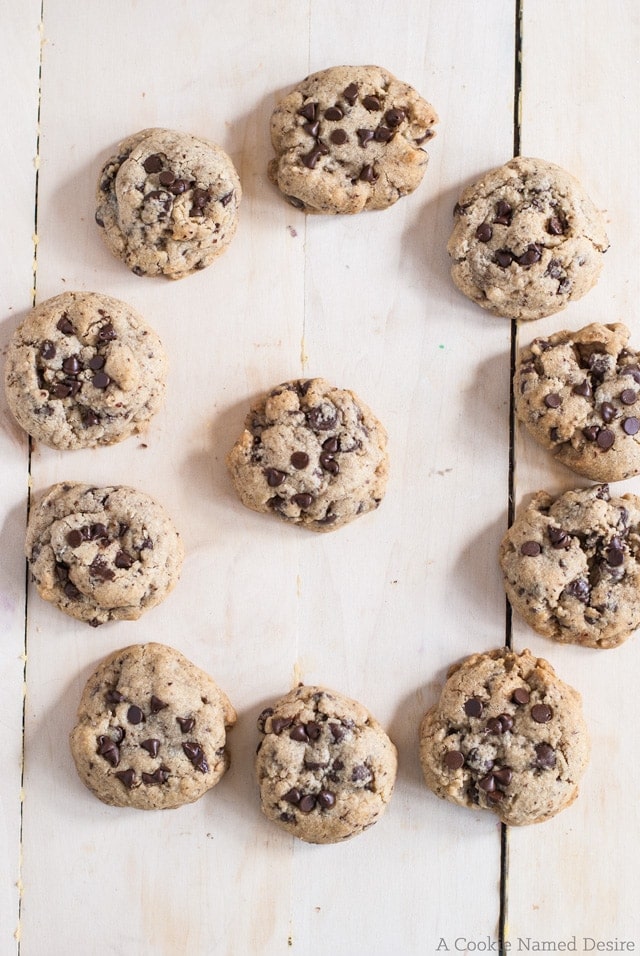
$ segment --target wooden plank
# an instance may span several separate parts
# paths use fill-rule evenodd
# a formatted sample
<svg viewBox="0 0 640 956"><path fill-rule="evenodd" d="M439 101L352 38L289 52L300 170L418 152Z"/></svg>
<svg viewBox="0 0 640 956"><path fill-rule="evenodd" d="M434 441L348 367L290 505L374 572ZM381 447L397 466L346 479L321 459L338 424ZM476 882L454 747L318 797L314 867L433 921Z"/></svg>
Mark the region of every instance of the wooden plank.
<svg viewBox="0 0 640 956"><path fill-rule="evenodd" d="M544 157L567 168L580 178L597 205L606 211L611 245L598 286L560 315L519 328L521 344L563 328L577 329L592 321L626 323L636 343L640 340L637 303L640 292L640 228L636 211L639 202L638 51L640 32L637 4L610 2L584 4L571 0L562 4L540 0L524 4L523 46L522 154ZM549 659L561 677L581 690L593 740L593 756L578 802L543 826L510 833L510 937L514 951L522 941L572 942L577 952L596 951L593 939L615 948L615 940L639 943L635 875L640 814L636 797L639 782L637 764L625 758L634 749L635 660L638 652L637 635L617 650L598 651L554 644L534 633L514 617L514 644ZM542 487L554 494L590 483L555 464L519 430L516 459L516 502ZM638 492L638 478L613 485L615 493Z"/></svg>
<svg viewBox="0 0 640 956"><path fill-rule="evenodd" d="M0 466L2 494L0 498L0 527L2 535L2 558L0 562L0 633L2 637L2 654L0 658L0 863L0 952L15 953L18 947L21 868L20 850L23 700L23 677L25 665L25 567L23 547L28 488L28 441L11 418L2 388L0 396ZM0 36L0 61L12 67L3 71L3 81L0 85L0 109L4 125L3 158L8 181L4 199L8 227L0 232L0 311L3 317L0 333L0 351L3 356L13 331L32 303L34 245L39 63L40 59L40 4L32 1L21 5L6 5Z"/></svg>

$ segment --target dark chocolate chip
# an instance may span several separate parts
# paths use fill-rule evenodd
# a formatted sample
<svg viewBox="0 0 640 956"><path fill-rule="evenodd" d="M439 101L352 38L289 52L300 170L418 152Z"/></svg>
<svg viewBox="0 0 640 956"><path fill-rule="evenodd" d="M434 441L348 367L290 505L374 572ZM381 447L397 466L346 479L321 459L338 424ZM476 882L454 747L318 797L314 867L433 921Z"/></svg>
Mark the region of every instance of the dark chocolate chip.
<svg viewBox="0 0 640 956"><path fill-rule="evenodd" d="M104 367L105 363L105 358L102 356L97 354L90 358L88 364L89 368L94 371L97 371Z"/></svg>
<svg viewBox="0 0 640 956"><path fill-rule="evenodd" d="M371 164L365 164L362 168L358 177L360 181L367 182L372 184L378 180L378 176Z"/></svg>
<svg viewBox="0 0 640 956"><path fill-rule="evenodd" d="M151 713L156 714L162 710L167 708L169 704L167 704L155 695L152 695L150 699L150 707Z"/></svg>
<svg viewBox="0 0 640 956"><path fill-rule="evenodd" d="M624 552L622 549L619 539L614 539L605 551L605 559L607 564L611 567L621 567L624 563Z"/></svg>
<svg viewBox="0 0 640 956"><path fill-rule="evenodd" d="M318 120L314 122L310 122L303 124L303 130L314 139L318 136L320 129L320 124Z"/></svg>
<svg viewBox="0 0 640 956"><path fill-rule="evenodd" d="M374 95L368 95L363 98L362 103L366 110L370 112L380 111L382 107L381 102L378 96Z"/></svg>
<svg viewBox="0 0 640 956"><path fill-rule="evenodd" d="M343 96L349 105L353 105L356 101L358 93L358 85L355 83L350 83L343 92Z"/></svg>
<svg viewBox="0 0 640 956"><path fill-rule="evenodd" d="M600 407L600 413L602 418L605 423L611 423L617 416L616 410L614 406L608 402L603 402Z"/></svg>
<svg viewBox="0 0 640 956"><path fill-rule="evenodd" d="M597 440L600 429L596 425L587 426L581 430L586 440L594 442Z"/></svg>
<svg viewBox="0 0 640 956"><path fill-rule="evenodd" d="M512 217L513 211L511 206L508 202L501 200L496 205L494 222L503 225L510 225Z"/></svg>
<svg viewBox="0 0 640 956"><path fill-rule="evenodd" d="M588 581L583 578L578 578L570 583L564 590L564 593L579 600L581 603L588 604L590 596L590 587Z"/></svg>
<svg viewBox="0 0 640 956"><path fill-rule="evenodd" d="M621 402L626 405L630 405L634 404L637 400L637 392L632 389L626 389L621 392L619 397Z"/></svg>
<svg viewBox="0 0 640 956"><path fill-rule="evenodd" d="M162 170L164 163L162 157L158 154L152 154L145 159L143 166L146 172L150 174Z"/></svg>
<svg viewBox="0 0 640 956"><path fill-rule="evenodd" d="M309 463L309 457L307 453L298 451L291 454L290 461L293 467L299 470L306 468Z"/></svg>
<svg viewBox="0 0 640 956"><path fill-rule="evenodd" d="M43 359L48 360L55 358L56 353L56 349L54 344L49 340L44 340L41 345L40 350L40 355Z"/></svg>
<svg viewBox="0 0 640 956"><path fill-rule="evenodd" d="M467 716L474 717L480 717L483 711L483 704L480 698L474 697L467 700L464 705L464 709Z"/></svg>
<svg viewBox="0 0 640 956"><path fill-rule="evenodd" d="M348 134L345 130L340 128L331 132L329 137L332 143L336 145L342 145L347 142L348 138Z"/></svg>
<svg viewBox="0 0 640 956"><path fill-rule="evenodd" d="M547 232L551 235L563 235L565 231L566 225L559 217L553 216L548 221L546 227Z"/></svg>
<svg viewBox="0 0 640 956"><path fill-rule="evenodd" d="M292 496L291 501L301 509L304 510L308 509L314 501L313 495L309 493L299 493Z"/></svg>
<svg viewBox="0 0 640 956"><path fill-rule="evenodd" d="M173 171L169 169L161 171L158 178L160 184L164 186L168 186L172 185L176 178L176 177Z"/></svg>
<svg viewBox="0 0 640 956"><path fill-rule="evenodd" d="M89 567L92 576L102 581L112 581L115 577L115 572L106 563L104 559L101 555L96 555Z"/></svg>
<svg viewBox="0 0 640 956"><path fill-rule="evenodd" d="M263 471L268 484L271 487L277 487L286 481L286 473L274 468L268 468Z"/></svg>
<svg viewBox="0 0 640 956"><path fill-rule="evenodd" d="M321 725L314 721L310 721L305 724L305 729L308 736L310 740L317 740L321 736L322 730Z"/></svg>
<svg viewBox="0 0 640 956"><path fill-rule="evenodd" d="M593 393L589 382L585 379L582 383L579 383L573 386L572 391L573 393L581 396L587 398L591 397Z"/></svg>
<svg viewBox="0 0 640 956"><path fill-rule="evenodd" d="M102 735L97 738L98 747L96 752L101 756L114 768L118 766L120 761L120 751L115 741L108 736Z"/></svg>
<svg viewBox="0 0 640 956"><path fill-rule="evenodd" d="M453 770L458 770L464 765L465 759L463 752L452 750L444 754L443 762L448 769Z"/></svg>
<svg viewBox="0 0 640 956"><path fill-rule="evenodd" d="M547 529L548 536L554 549L563 549L569 547L571 543L571 536L563 529L551 526Z"/></svg>
<svg viewBox="0 0 640 956"><path fill-rule="evenodd" d="M620 375L630 375L634 380L638 384L640 384L640 366L636 365L625 365L620 370Z"/></svg>
<svg viewBox="0 0 640 956"><path fill-rule="evenodd" d="M343 740L346 732L343 726L339 724L331 722L328 726L334 742L337 743Z"/></svg>
<svg viewBox="0 0 640 956"><path fill-rule="evenodd" d="M103 371L99 369L94 375L91 380L92 384L99 389L103 389L107 388L111 381L110 377Z"/></svg>
<svg viewBox="0 0 640 956"><path fill-rule="evenodd" d="M62 399L71 396L71 387L64 383L57 383L49 390L51 395L56 398Z"/></svg>
<svg viewBox="0 0 640 956"><path fill-rule="evenodd" d="M107 323L98 331L97 335L97 339L101 342L112 341L117 339L117 334L112 324L111 323Z"/></svg>
<svg viewBox="0 0 640 956"><path fill-rule="evenodd" d="M171 194L176 195L181 195L194 185L188 180L181 178L176 178L168 189ZM170 200L167 204L167 209L169 208Z"/></svg>
<svg viewBox="0 0 640 956"><path fill-rule="evenodd" d="M132 788L135 781L135 772L131 769L121 771L117 771L115 775L128 789Z"/></svg>
<svg viewBox="0 0 640 956"><path fill-rule="evenodd" d="M322 445L323 451L329 454L335 454L339 449L339 442L337 437L333 436L324 441Z"/></svg>
<svg viewBox="0 0 640 956"><path fill-rule="evenodd" d="M338 462L335 459L332 454L325 452L320 453L319 461L322 469L335 476L339 473L340 469Z"/></svg>
<svg viewBox="0 0 640 956"><path fill-rule="evenodd" d="M56 326L59 331L66 335L71 335L75 333L75 330L66 312L62 316L58 321Z"/></svg>
<svg viewBox="0 0 640 956"><path fill-rule="evenodd" d="M374 135L374 139L378 142L388 142L392 139L395 134L394 130L393 130L385 126L381 125L376 128Z"/></svg>
<svg viewBox="0 0 640 956"><path fill-rule="evenodd" d="M144 749L153 757L157 757L160 747L160 740L154 738L150 738L141 742L140 746Z"/></svg>
<svg viewBox="0 0 640 956"><path fill-rule="evenodd" d="M293 722L293 718L285 718L276 716L272 718L271 725L271 731L277 735L281 734L283 730L291 726Z"/></svg>
<svg viewBox="0 0 640 956"><path fill-rule="evenodd" d="M77 529L74 529L67 533L66 539L67 543L73 548L79 547L85 539L81 531Z"/></svg>
<svg viewBox="0 0 640 956"><path fill-rule="evenodd" d="M369 767L364 764L354 766L351 775L352 782L368 782L372 780L373 774Z"/></svg>
<svg viewBox="0 0 640 956"><path fill-rule="evenodd" d="M360 147L366 147L367 143L373 140L375 135L373 130L369 129L361 128L356 131Z"/></svg>
<svg viewBox="0 0 640 956"><path fill-rule="evenodd" d="M477 228L475 234L476 238L481 242L485 243L491 240L493 234L493 230L490 224L486 223L481 223Z"/></svg>
<svg viewBox="0 0 640 956"><path fill-rule="evenodd" d="M288 792L283 795L282 799L287 802L293 805L297 805L300 801L302 794L299 789L294 787L289 790Z"/></svg>
<svg viewBox="0 0 640 956"><path fill-rule="evenodd" d="M493 778L502 786L508 786L511 781L513 776L513 772L511 768L505 766L499 769L492 770Z"/></svg>
<svg viewBox="0 0 640 956"><path fill-rule="evenodd" d="M490 793L496 789L496 783L495 778L493 772L490 773L481 778L478 782L478 787L486 793Z"/></svg>
<svg viewBox="0 0 640 956"><path fill-rule="evenodd" d="M601 429L598 433L596 440L597 445L604 450L610 449L615 444L615 435L610 429Z"/></svg>
<svg viewBox="0 0 640 956"><path fill-rule="evenodd" d="M553 769L556 764L556 751L547 743L540 743L535 746L536 759L535 762L535 766L541 769Z"/></svg>
<svg viewBox="0 0 640 956"><path fill-rule="evenodd" d="M128 722L134 725L140 724L145 720L143 711L136 705L131 705L128 709L127 714L127 718Z"/></svg>
<svg viewBox="0 0 640 956"><path fill-rule="evenodd" d="M535 704L531 709L531 716L534 721L538 723L545 723L551 720L552 716L552 709L546 704L541 703L539 704Z"/></svg>
<svg viewBox="0 0 640 956"><path fill-rule="evenodd" d="M557 393L548 393L544 398L544 404L549 408L555 409L561 406L562 402L562 397Z"/></svg>
<svg viewBox="0 0 640 956"><path fill-rule="evenodd" d="M333 121L338 121L343 118L344 114L342 109L336 105L325 110L324 116L326 120Z"/></svg>
<svg viewBox="0 0 640 956"><path fill-rule="evenodd" d="M182 733L187 733L191 731L195 725L195 718L191 716L189 717L176 717L176 721L177 721L181 729Z"/></svg>
<svg viewBox="0 0 640 956"><path fill-rule="evenodd" d="M531 540L523 543L520 548L520 553L525 556L538 556L542 550L541 545L537 542Z"/></svg>
<svg viewBox="0 0 640 956"><path fill-rule="evenodd" d="M161 785L167 782L169 775L168 769L164 767L161 767L156 769L153 773L141 772L142 782L148 785Z"/></svg>
<svg viewBox="0 0 640 956"><path fill-rule="evenodd" d="M528 703L530 699L530 693L525 687L521 687L514 690L511 697L512 701L518 705L524 705Z"/></svg>
<svg viewBox="0 0 640 956"><path fill-rule="evenodd" d="M209 769L208 763L205 755L202 749L198 743L194 741L189 741L182 744L183 751L189 760L197 770L203 773L207 773Z"/></svg>
<svg viewBox="0 0 640 956"><path fill-rule="evenodd" d="M496 251L494 261L502 268L508 268L511 264L513 260L512 253L509 250L503 249Z"/></svg>
<svg viewBox="0 0 640 956"><path fill-rule="evenodd" d="M299 802L298 805L299 810L304 813L309 813L315 808L316 799L313 795L307 794L302 797Z"/></svg>
<svg viewBox="0 0 640 956"><path fill-rule="evenodd" d="M128 553L120 549L116 554L114 559L114 563L117 568L127 570L131 568L135 559Z"/></svg>
<svg viewBox="0 0 640 956"><path fill-rule="evenodd" d="M305 727L303 724L298 724L293 727L289 733L289 738L297 742L301 742L306 743L310 740Z"/></svg>
<svg viewBox="0 0 640 956"><path fill-rule="evenodd" d="M335 805L336 799L335 794L330 791L323 790L318 793L317 799L318 806L322 809L330 809Z"/></svg>
<svg viewBox="0 0 640 956"><path fill-rule="evenodd" d="M314 122L317 117L317 110L318 104L311 102L306 104L298 111L298 115L300 115L309 121Z"/></svg>
<svg viewBox="0 0 640 956"><path fill-rule="evenodd" d="M118 703L124 701L125 697L121 693L114 689L113 689L106 692L105 699L110 703Z"/></svg>
<svg viewBox="0 0 640 956"><path fill-rule="evenodd" d="M302 158L303 164L308 168L314 170L318 160L322 155L326 155L328 151L324 144L317 142L315 146L306 154Z"/></svg>
<svg viewBox="0 0 640 956"><path fill-rule="evenodd" d="M541 260L542 254L541 248L535 244L529 244L524 253L517 257L515 257L515 261L522 266L529 266Z"/></svg>
<svg viewBox="0 0 640 956"><path fill-rule="evenodd" d="M622 425L623 431L628 435L633 435L637 434L640 429L640 420L635 417L630 417L623 420Z"/></svg>
<svg viewBox="0 0 640 956"><path fill-rule="evenodd" d="M385 114L385 120L390 127L398 127L406 117L405 111L401 109L391 108Z"/></svg>

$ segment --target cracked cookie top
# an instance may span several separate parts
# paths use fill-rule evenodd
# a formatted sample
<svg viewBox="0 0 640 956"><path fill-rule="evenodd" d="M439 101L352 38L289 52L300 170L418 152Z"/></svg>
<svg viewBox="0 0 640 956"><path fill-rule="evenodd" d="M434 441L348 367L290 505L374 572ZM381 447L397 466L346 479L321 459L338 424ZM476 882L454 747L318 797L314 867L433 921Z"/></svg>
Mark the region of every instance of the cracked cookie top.
<svg viewBox="0 0 640 956"><path fill-rule="evenodd" d="M103 166L97 184L95 219L111 252L122 260L138 276L163 276L178 279L205 268L224 251L235 235L242 192L239 178L231 159L222 148L204 139L171 130L153 128L141 131L125 139Z"/></svg>
<svg viewBox="0 0 640 956"><path fill-rule="evenodd" d="M543 492L536 493L528 505L517 517L501 543L500 558L506 592L511 604L536 631L559 642L577 644L595 648L611 648L623 643L640 624L640 497L630 494L612 498L607 484L567 492L555 498Z"/></svg>
<svg viewBox="0 0 640 956"><path fill-rule="evenodd" d="M64 481L53 486L32 505L27 531L25 549L33 581L41 597L71 616L97 626L111 620L136 620L147 610L159 604L171 591L179 578L184 552L180 536L162 506L145 493L124 486L100 487Z"/></svg>
<svg viewBox="0 0 640 956"><path fill-rule="evenodd" d="M380 725L362 705L326 688L301 685L261 712L257 725L262 735L256 758L256 771L259 785L262 810L268 818L302 840L313 843L334 843L358 834L376 822L390 801L395 781L397 766L396 748Z"/></svg>
<svg viewBox="0 0 640 956"><path fill-rule="evenodd" d="M114 444L144 429L163 402L167 362L163 347L155 331L128 305L111 297L91 292L68 292L47 300L31 312L15 332L8 349L5 370L5 387L9 406L18 423L35 439L55 448L72 449Z"/></svg>
<svg viewBox="0 0 640 956"><path fill-rule="evenodd" d="M385 208L416 189L423 177L429 158L423 146L433 135L438 118L433 108L413 88L378 66L338 66L312 74L279 102L271 117L271 137L276 156L269 165L269 176L293 206L311 213L338 214Z"/></svg>
<svg viewBox="0 0 640 956"><path fill-rule="evenodd" d="M229 765L225 731L235 723L236 714L226 695L210 677L173 648L157 643L147 643L119 649L101 662L86 684L78 709L78 719L70 737L71 750L80 778L99 799L110 805L143 809L169 809L193 802L218 783Z"/></svg>
<svg viewBox="0 0 640 956"><path fill-rule="evenodd" d="M243 504L255 511L273 514L287 521L315 531L333 530L378 507L386 489L388 467L386 431L370 410L351 391L334 387L324 380L317 378L283 383L253 404L246 419L244 431L228 455L227 463L235 487Z"/></svg>
<svg viewBox="0 0 640 956"><path fill-rule="evenodd" d="M527 649L520 654L504 649L476 654L451 667L437 704L427 712L421 724L419 752L426 785L438 796L465 807L491 810L507 825L533 824L549 819L574 801L590 756L590 743L579 693L559 679L548 661L535 658Z"/></svg>
<svg viewBox="0 0 640 956"><path fill-rule="evenodd" d="M558 312L570 302L583 296L596 282L602 269L602 258L609 245L602 216L575 177L556 165L539 159L517 157L504 165L489 172L482 179L466 188L454 208L455 225L448 244L453 282L464 295L494 314L514 319L532 320Z"/></svg>
<svg viewBox="0 0 640 956"><path fill-rule="evenodd" d="M606 325L593 323L575 332L562 330L550 336L533 339L531 345L521 350L514 380L514 390L516 414L535 440L553 452L555 458L576 472L597 481L618 481L640 473L640 353L629 345L629 330L621 323Z"/></svg>

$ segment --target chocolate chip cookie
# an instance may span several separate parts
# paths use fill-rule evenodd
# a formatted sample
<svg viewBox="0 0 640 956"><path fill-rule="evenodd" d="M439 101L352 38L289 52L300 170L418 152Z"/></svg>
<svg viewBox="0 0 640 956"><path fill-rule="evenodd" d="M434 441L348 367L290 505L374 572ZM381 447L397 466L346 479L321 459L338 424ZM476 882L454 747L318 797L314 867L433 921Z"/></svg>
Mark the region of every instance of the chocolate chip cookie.
<svg viewBox="0 0 640 956"><path fill-rule="evenodd" d="M55 484L31 507L26 538L26 553L33 581L41 597L55 605L66 614L95 626L114 620L136 620L146 611L160 603L177 584L184 555L182 542L171 520L162 507L147 494L125 486L101 487L71 482Z"/></svg>
<svg viewBox="0 0 640 956"><path fill-rule="evenodd" d="M253 403L246 420L244 431L228 455L227 462L234 485L243 504L255 511L272 514L292 523L316 531L331 531L378 507L386 489L388 464L386 431L370 410L349 390L335 388L321 378L287 381Z"/></svg>
<svg viewBox="0 0 640 956"><path fill-rule="evenodd" d="M536 631L557 641L597 648L615 647L627 639L640 624L640 498L631 494L611 498L608 486L602 485L567 492L555 498L541 491L537 493L517 517L501 543L500 558L507 595L511 604Z"/></svg>
<svg viewBox="0 0 640 956"><path fill-rule="evenodd" d="M125 139L103 166L98 180L95 217L110 250L138 276L162 276L178 279L205 268L224 251L235 235L242 192L239 177L230 158L220 146L188 134L164 129L145 129Z"/></svg>
<svg viewBox="0 0 640 956"><path fill-rule="evenodd" d="M123 648L107 657L88 680L78 708L78 721L70 736L71 749L80 779L103 802L115 806L142 809L170 809L195 801L219 782L229 764L225 732L236 722L236 714L228 698L212 679L175 649L158 643L146 643Z"/></svg>
<svg viewBox="0 0 640 956"><path fill-rule="evenodd" d="M640 353L629 346L629 330L622 324L604 325L593 323L576 332L560 331L548 337L538 338L521 351L514 381L516 414L535 440L554 453L555 458L576 472L597 481L616 481L640 474Z"/></svg>
<svg viewBox="0 0 640 956"><path fill-rule="evenodd" d="M370 209L384 209L415 190L422 180L428 161L428 155L423 146L434 134L438 118L433 108L413 88L378 66L338 66L312 74L279 102L271 117L271 137L276 156L268 166L269 177L293 206L310 213L351 214Z"/></svg>
<svg viewBox="0 0 640 956"><path fill-rule="evenodd" d="M448 246L453 282L463 294L494 314L514 319L532 320L555 313L590 290L600 275L603 256L609 245L602 216L575 177L556 165L539 159L517 157L504 165L489 172L481 179L464 190L454 210L455 224Z"/></svg>
<svg viewBox="0 0 640 956"><path fill-rule="evenodd" d="M534 824L549 819L570 805L578 795L578 786L589 760L590 744L579 693L559 679L548 662L534 657L528 649L518 654L506 648L474 655L451 667L437 704L426 713L420 728L420 759L426 784L436 795L464 807L492 810L506 825Z"/></svg>
<svg viewBox="0 0 640 956"><path fill-rule="evenodd" d="M18 423L36 440L58 449L74 449L113 444L143 430L162 404L165 392L166 358L160 338L135 310L118 299L92 292L67 292L45 301L31 312L15 332L8 348L5 370L5 386L8 404Z"/></svg>
<svg viewBox="0 0 640 956"><path fill-rule="evenodd" d="M262 712L257 723L262 736L256 758L256 771L259 785L262 811L269 819L304 841L319 844L335 843L360 833L378 820L390 801L395 781L397 766L396 748L380 725L361 704L322 687L301 685Z"/></svg>

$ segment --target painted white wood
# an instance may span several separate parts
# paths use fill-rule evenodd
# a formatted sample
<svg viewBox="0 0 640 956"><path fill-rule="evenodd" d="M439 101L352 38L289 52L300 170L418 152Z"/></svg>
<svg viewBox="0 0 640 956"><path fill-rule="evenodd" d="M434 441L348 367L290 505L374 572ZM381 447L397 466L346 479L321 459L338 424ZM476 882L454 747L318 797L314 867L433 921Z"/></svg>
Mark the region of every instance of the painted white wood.
<svg viewBox="0 0 640 956"><path fill-rule="evenodd" d="M10 417L2 387L0 399L0 533L1 542L0 579L0 771L0 953L15 954L18 946L21 864L20 854L23 700L25 657L25 565L23 547L28 486L28 440ZM12 332L32 303L38 92L38 71L40 56L40 4L32 1L21 4L3 4L0 49L2 80L0 87L0 114L3 118L2 153L6 185L4 192L6 219L0 234L0 353L3 357Z"/></svg>
<svg viewBox="0 0 640 956"><path fill-rule="evenodd" d="M606 211L611 245L598 286L558 316L520 326L520 342L564 328L577 329L592 321L626 323L636 343L640 338L637 303L640 296L640 223L637 212L640 201L639 127L638 122L640 79L637 54L640 38L637 4L620 2L582 3L573 0L560 4L547 0L525 1L523 31L522 153L552 160L577 174L598 206ZM582 691L593 744L592 759L577 803L548 824L510 832L509 908L512 949L517 950L520 940L575 941L576 952L596 951L592 939L613 945L616 940L640 945L635 873L640 819L637 796L640 781L637 764L634 760L638 638L635 634L621 648L601 651L558 645L538 636L514 617L514 644L528 647L551 662L561 677ZM516 451L516 503L541 487L555 493L590 483L554 463L519 430ZM613 493L640 492L638 478L612 485Z"/></svg>

